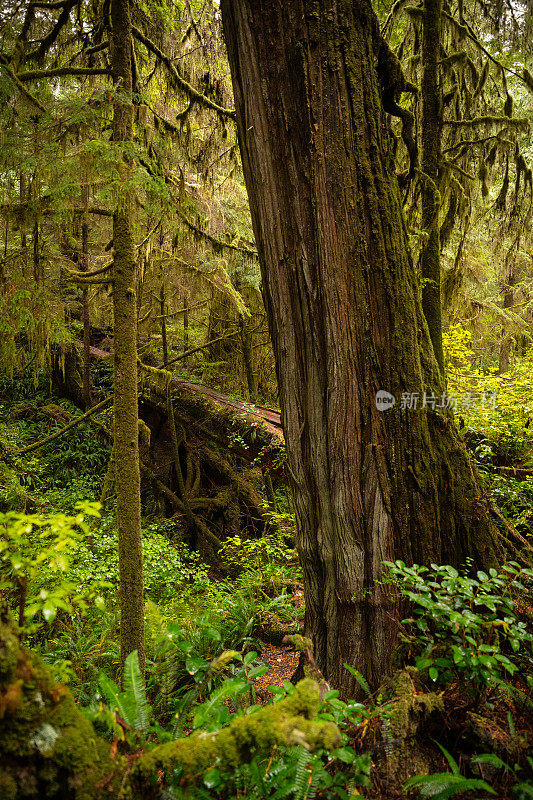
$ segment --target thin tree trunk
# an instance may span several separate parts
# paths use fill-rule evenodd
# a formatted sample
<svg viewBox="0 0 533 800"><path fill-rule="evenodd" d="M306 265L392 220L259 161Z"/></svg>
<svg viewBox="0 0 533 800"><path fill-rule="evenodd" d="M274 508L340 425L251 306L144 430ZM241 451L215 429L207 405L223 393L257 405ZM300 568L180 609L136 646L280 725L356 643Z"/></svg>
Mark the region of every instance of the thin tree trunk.
<svg viewBox="0 0 533 800"><path fill-rule="evenodd" d="M25 281L27 278L28 255L27 250L27 238L24 227L21 227L21 243L22 265L22 276ZM26 184L26 177L24 173L21 173L19 177L19 196L20 204L22 205L27 201Z"/></svg>
<svg viewBox="0 0 533 800"><path fill-rule="evenodd" d="M245 320L241 317L239 322L241 335L241 340L243 359L245 370L249 399L251 403L256 403L258 399L258 394L257 377L254 370L253 359L253 353L250 330Z"/></svg>
<svg viewBox="0 0 533 800"><path fill-rule="evenodd" d="M495 534L464 446L447 411L432 407L432 392L439 402L443 386L421 306L395 175L384 146L379 84L391 85L383 44L369 0L286 0L275 5L268 0L222 0L222 13L234 91L240 147L262 273L265 300L275 355L289 471L292 477L297 527L297 545L303 570L306 603L305 630L314 643L315 661L325 677L347 696L355 695L358 686L342 665L346 662L362 671L374 687L388 672L401 612L394 589L381 582L383 559L463 564L468 555L478 564L494 563L497 556ZM377 390L387 390L397 399L394 407L380 412L375 399ZM426 391L426 408L413 411L401 408L402 393L417 395L421 406Z"/></svg>
<svg viewBox="0 0 533 800"><path fill-rule="evenodd" d="M160 298L161 332L162 338L163 360L163 368L167 370L168 360L168 349L167 332L166 317L167 309L166 304L165 281L165 275L163 263L163 259L160 257L160 277L161 281ZM164 230L163 225L161 225L159 235L159 248L162 252L164 244Z"/></svg>
<svg viewBox="0 0 533 800"><path fill-rule="evenodd" d="M39 291L42 287L42 277L40 261L39 244L39 223L36 221L33 228L33 261L34 279L37 291Z"/></svg>
<svg viewBox="0 0 533 800"><path fill-rule="evenodd" d="M502 338L499 355L499 375L509 371L510 363L510 358L512 349L513 337L507 334L504 327L502 330ZM506 283L504 289L503 308L508 309L512 308L514 301L514 285L515 281L514 266L514 260L510 265Z"/></svg>
<svg viewBox="0 0 533 800"><path fill-rule="evenodd" d="M187 352L189 348L189 311L188 300L187 296L184 296L183 301L184 305L183 322L183 353ZM185 358L184 365L187 365L187 360Z"/></svg>
<svg viewBox="0 0 533 800"><path fill-rule="evenodd" d="M166 317L166 309L165 290L164 281L161 285L160 294L160 304L161 326L163 357L163 368L166 369L168 364L168 347L167 340Z"/></svg>
<svg viewBox="0 0 533 800"><path fill-rule="evenodd" d="M121 628L121 662L134 650L138 650L140 664L144 667L144 624L139 460L138 437L137 364L136 255L133 234L133 199L131 190L125 187L121 190L114 216L113 234L114 246L114 286L113 297L114 319L114 444L116 472L117 518L118 525ZM133 123L131 53L131 21L129 0L111 0L111 20L112 24L111 51L113 76L117 94L114 103L113 139L116 145L131 143ZM118 167L127 183L130 169L127 151Z"/></svg>
<svg viewBox="0 0 533 800"><path fill-rule="evenodd" d="M91 404L91 383L90 360L90 348L91 338L89 301L88 297L89 287L83 287L82 292L82 311L83 333L83 359L82 392L83 400L86 408L89 408ZM83 198L85 206L85 210L82 222L82 237L81 270L85 272L89 272L89 235L88 214L87 210L88 198L87 187L83 188Z"/></svg>
<svg viewBox="0 0 533 800"><path fill-rule="evenodd" d="M421 190L422 228L425 234L422 244L420 266L423 284L422 291L422 306L429 330L435 356L442 372L444 371L444 359L442 339L441 284L439 210L439 164L441 145L441 130L442 102L439 78L439 62L441 55L441 26L442 0L424 0L423 29L421 58L422 62L421 101L422 110L421 129L421 168L423 173Z"/></svg>

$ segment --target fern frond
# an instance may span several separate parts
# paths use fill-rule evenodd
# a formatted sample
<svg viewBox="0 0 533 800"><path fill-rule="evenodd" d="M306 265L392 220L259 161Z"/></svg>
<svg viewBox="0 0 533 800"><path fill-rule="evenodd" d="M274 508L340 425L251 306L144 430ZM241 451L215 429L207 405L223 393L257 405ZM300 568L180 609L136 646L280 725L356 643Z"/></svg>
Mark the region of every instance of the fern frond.
<svg viewBox="0 0 533 800"><path fill-rule="evenodd" d="M132 719L128 721L137 731L146 731L149 725L150 709L147 699L145 685L140 668L137 650L129 654L125 660L124 671L124 681L126 700L126 705L130 708L130 712Z"/></svg>
<svg viewBox="0 0 533 800"><path fill-rule="evenodd" d="M128 708L124 701L124 697L115 683L104 674L101 674L98 681L100 687L111 709L116 712L129 724L131 724L129 717L130 716Z"/></svg>
<svg viewBox="0 0 533 800"><path fill-rule="evenodd" d="M304 800L308 783L309 774L308 765L310 756L308 751L300 745L298 749L295 778L293 792L295 800Z"/></svg>

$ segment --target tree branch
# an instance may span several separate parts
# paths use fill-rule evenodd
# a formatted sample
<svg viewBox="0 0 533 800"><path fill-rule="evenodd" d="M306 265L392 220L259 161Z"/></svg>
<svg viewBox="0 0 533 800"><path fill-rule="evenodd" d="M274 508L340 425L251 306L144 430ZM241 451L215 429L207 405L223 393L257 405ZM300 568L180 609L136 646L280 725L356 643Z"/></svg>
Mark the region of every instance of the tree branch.
<svg viewBox="0 0 533 800"><path fill-rule="evenodd" d="M239 332L237 331L230 334L226 334L216 338L204 344L194 348L188 350L176 357L168 361L167 362L167 367L172 364L184 359L193 354L209 347L217 342L237 336ZM166 366L162 364L156 368L158 369L162 369Z"/></svg>
<svg viewBox="0 0 533 800"><path fill-rule="evenodd" d="M114 262L112 261L100 268L92 271L86 272L82 272L77 270L73 270L63 265L63 268L68 274L71 278L80 282L91 282L91 278L100 275L109 270L113 266Z"/></svg>
<svg viewBox="0 0 533 800"><path fill-rule="evenodd" d="M61 68L42 70L33 70L17 73L16 77L23 83L28 81L37 80L44 78L66 76L99 75L111 75L111 70L104 68L62 67Z"/></svg>
<svg viewBox="0 0 533 800"><path fill-rule="evenodd" d="M91 408L81 416L77 417L64 427L58 431L45 438L25 447L20 450L20 454L28 453L40 448L45 445L56 439L78 424L84 421L92 415L103 410L112 404L113 400L113 396L112 395Z"/></svg>
<svg viewBox="0 0 533 800"><path fill-rule="evenodd" d="M46 113L46 108L25 88L16 75L8 65L4 63L1 65L2 67L15 84L24 97L33 105L41 111L41 112Z"/></svg>
<svg viewBox="0 0 533 800"><path fill-rule="evenodd" d="M69 18L71 10L76 6L78 0L66 0L62 5L62 10L54 27L49 33L41 42L38 48L30 53L27 57L29 59L35 59L39 61L53 44L57 38L61 30L64 26Z"/></svg>
<svg viewBox="0 0 533 800"><path fill-rule="evenodd" d="M195 233L208 240L213 246L215 250L230 249L235 251L244 253L251 257L257 258L258 256L257 251L252 249L224 242L204 231L193 223L182 213L180 213L180 218L187 227Z"/></svg>
<svg viewBox="0 0 533 800"><path fill-rule="evenodd" d="M442 124L451 127L468 127L472 128L477 125L486 125L505 124L509 127L528 129L530 124L529 119L525 117L515 118L503 116L495 116L486 115L468 119L456 120L444 120Z"/></svg>
<svg viewBox="0 0 533 800"><path fill-rule="evenodd" d="M135 38L139 41L161 61L165 66L175 82L185 93L191 99L197 101L206 107L210 108L215 111L220 115L235 120L235 111L221 107L192 87L180 74L178 70L172 62L157 46L136 27L132 25L132 32Z"/></svg>

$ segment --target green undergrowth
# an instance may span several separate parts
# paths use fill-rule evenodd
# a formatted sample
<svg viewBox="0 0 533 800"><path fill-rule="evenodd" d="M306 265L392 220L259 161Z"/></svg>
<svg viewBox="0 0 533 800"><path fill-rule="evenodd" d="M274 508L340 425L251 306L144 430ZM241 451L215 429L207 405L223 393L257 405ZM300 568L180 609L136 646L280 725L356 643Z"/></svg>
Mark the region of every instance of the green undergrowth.
<svg viewBox="0 0 533 800"><path fill-rule="evenodd" d="M533 404L531 390L531 375L533 371L533 347L524 355L516 358L508 372L499 375L497 364L492 368L481 368L477 363L476 353L472 348L472 334L462 326L456 325L449 328L442 337L447 361L447 393L454 408L465 439L477 460L487 465L499 466L520 465L524 467L533 465Z"/></svg>
<svg viewBox="0 0 533 800"><path fill-rule="evenodd" d="M362 675L355 673L365 700L343 703L334 690L316 700L288 731L277 712L261 716L253 682L267 670L260 657L265 630L298 632L302 625L301 575L291 541L292 523L284 492L280 495L272 533L258 540L236 535L224 541L222 557L232 567L232 577L222 579L180 540L181 531L175 520L161 520L155 506L144 504L143 539L145 595L146 674L144 679L131 657L120 689L117 532L112 503L103 514L96 503L107 466L110 445L90 421L47 447L24 456L20 448L62 427L76 408L48 394L44 385L35 394L22 384L18 397L8 403L0 388L0 587L16 619L21 621L24 640L62 684L66 684L95 731L117 753L140 762L128 779L132 797L233 799L386 797L385 784L400 797L498 796L521 800L533 797L528 753L532 702L532 630L521 600L531 588L532 574L513 563L486 574L435 565L432 569L391 564L391 579L412 606L404 622L397 657L398 672L379 693L371 693ZM509 419L493 429L491 420L473 412L463 419L467 441L474 451L488 490L504 516L527 539L533 507L533 479L523 475L519 481L498 469L498 459L519 457L522 470L527 462L529 432L510 445L515 433ZM287 681L274 688L270 708L294 698L295 687Z"/></svg>

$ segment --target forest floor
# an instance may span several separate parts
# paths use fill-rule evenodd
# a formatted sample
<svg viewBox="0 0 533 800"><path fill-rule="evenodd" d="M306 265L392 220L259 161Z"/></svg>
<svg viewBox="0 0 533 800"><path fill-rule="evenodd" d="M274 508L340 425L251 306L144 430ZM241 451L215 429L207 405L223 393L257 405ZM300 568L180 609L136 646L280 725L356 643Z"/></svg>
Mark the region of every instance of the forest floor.
<svg viewBox="0 0 533 800"><path fill-rule="evenodd" d="M355 719L338 717L344 738L340 756L324 760L326 772L349 776L360 756L371 759L371 785L352 786L350 798L363 796L370 800L394 800L407 797L405 781L416 774L435 777L434 793L421 785L425 797L498 798L502 800L533 800L533 761L528 762L533 734L531 659L526 639L514 656L503 627L495 637L480 640L484 647L501 642L500 652L521 664L517 673L505 676L509 690L492 685L481 689L452 666L453 676L447 681L428 678L428 668L414 669L424 645L415 635L401 653L400 667L407 669L403 688L386 686L381 694L368 694L358 706ZM252 539L252 549L243 557L244 569L236 579L219 578L175 537L175 521L165 520L155 500L144 494L143 542L147 617L148 699L165 725L181 706L183 691L192 688L206 701L202 680L221 651L237 651L240 656L231 667L233 676L244 674L243 660L258 651L252 666L268 665L267 672L252 678L256 704L267 705L274 698L269 686L291 691L289 684L301 659L293 647L263 641L264 630L277 633L271 640L279 643L286 628L301 628L304 604L301 577L281 538L268 543L272 550L262 551L262 538ZM118 579L116 526L112 510L108 510L88 543L81 537L64 576L48 571L48 581L60 591L62 578L81 585L100 585L107 609L99 615L94 608L70 616L60 613L50 625L41 617L30 641L60 681L68 681L79 705L87 708L100 690L102 675L118 682L118 619L114 589ZM0 494L0 511L9 509L54 516L74 514L78 501L97 499L109 458L109 444L90 426L76 428L29 458L14 458L2 479L4 494ZM13 453L61 426L70 418L68 404L45 393L37 400L30 396L15 404L0 404L0 467L3 447ZM501 508L507 502L510 518L520 521L528 508L533 512L531 483L497 480ZM515 600L510 628L522 623L532 634L533 610L530 598L523 594ZM462 780L484 780L490 789L468 791L467 783L455 791L439 774ZM28 586L28 603L41 592L46 566L34 574ZM313 789L320 800L343 797L317 784ZM43 543L38 539L27 543L29 557ZM446 635L438 641L438 657L445 655ZM162 685L179 688L177 693L162 694ZM224 704L232 715L240 707L226 700ZM191 731L193 707L182 730ZM473 758L488 754L487 762L476 766ZM287 756L284 768L289 775L294 765ZM265 797L275 797L276 784ZM177 644L169 646L169 630ZM484 635L483 610L479 630ZM245 793L230 797L247 800ZM228 799L221 792L211 797ZM440 746L454 759L452 764Z"/></svg>
<svg viewBox="0 0 533 800"><path fill-rule="evenodd" d="M271 690L270 692L268 686L282 686L285 681L290 681L297 668L299 660L299 654L288 647L281 647L273 645L265 644L259 655L259 659L263 662L269 665L269 671L255 679L254 684L256 696L256 702L263 704L268 702L273 696Z"/></svg>

